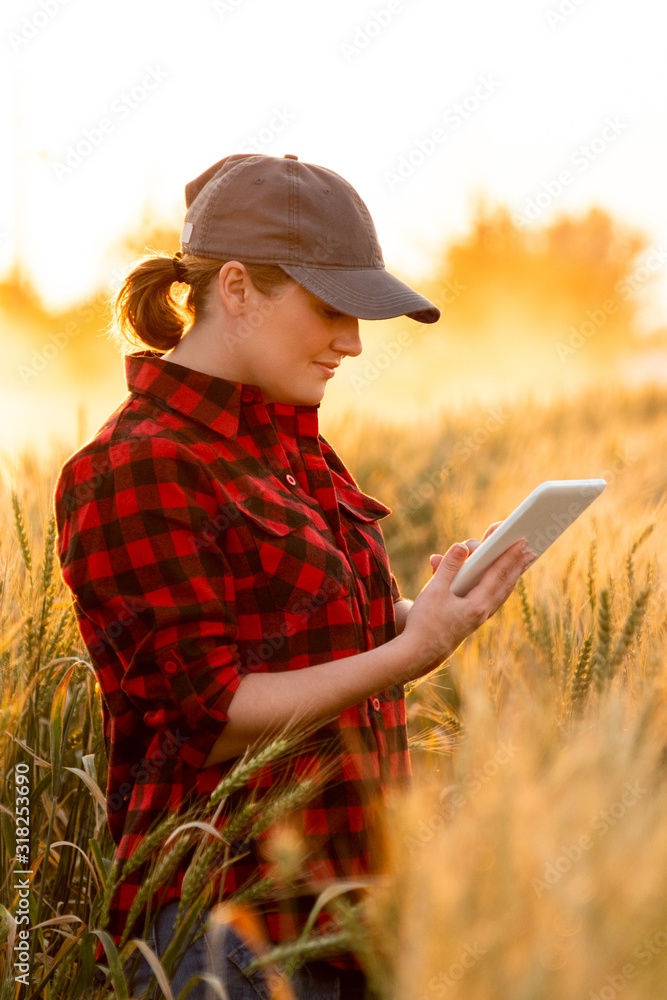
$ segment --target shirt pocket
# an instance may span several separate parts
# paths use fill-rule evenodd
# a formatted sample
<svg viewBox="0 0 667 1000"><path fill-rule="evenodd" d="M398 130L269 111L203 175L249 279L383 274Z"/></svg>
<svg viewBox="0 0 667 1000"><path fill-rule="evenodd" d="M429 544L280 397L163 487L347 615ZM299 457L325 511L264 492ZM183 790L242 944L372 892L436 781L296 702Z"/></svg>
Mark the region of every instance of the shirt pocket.
<svg viewBox="0 0 667 1000"><path fill-rule="evenodd" d="M377 522L382 518L391 513L391 509L376 499L351 488L338 492L338 503L342 519L347 529L347 544L358 571L367 579L367 586L372 584L372 580L378 571L387 586L391 589L392 573L381 527Z"/></svg>
<svg viewBox="0 0 667 1000"><path fill-rule="evenodd" d="M275 607L298 614L314 606L349 595L351 581L350 571L329 532L317 526L314 514L300 506L285 503L283 499L264 495L247 497L236 502L251 535L258 559L258 569L262 576L260 587L267 587Z"/></svg>

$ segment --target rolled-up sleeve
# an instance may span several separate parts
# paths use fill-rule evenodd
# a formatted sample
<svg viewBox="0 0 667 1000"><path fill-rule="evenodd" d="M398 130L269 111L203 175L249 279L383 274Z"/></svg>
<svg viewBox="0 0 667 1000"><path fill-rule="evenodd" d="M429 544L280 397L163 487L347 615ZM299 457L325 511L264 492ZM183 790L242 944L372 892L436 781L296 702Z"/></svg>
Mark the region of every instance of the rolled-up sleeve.
<svg viewBox="0 0 667 1000"><path fill-rule="evenodd" d="M220 498L204 465L184 446L164 437L138 436L110 445L105 460L74 456L62 469L54 495L62 576L75 597L82 636L96 668L103 674L103 690L112 715L120 723L139 712L146 726L157 733L177 733L178 753L186 764L200 769L227 721L227 709L240 682L234 580L225 556L222 533L211 534L210 525L220 523Z"/></svg>

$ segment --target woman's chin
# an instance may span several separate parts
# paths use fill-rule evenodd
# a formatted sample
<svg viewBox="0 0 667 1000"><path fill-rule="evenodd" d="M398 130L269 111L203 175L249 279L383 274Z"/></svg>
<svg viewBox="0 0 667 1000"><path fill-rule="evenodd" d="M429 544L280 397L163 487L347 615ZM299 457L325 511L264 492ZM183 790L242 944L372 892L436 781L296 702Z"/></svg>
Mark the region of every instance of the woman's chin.
<svg viewBox="0 0 667 1000"><path fill-rule="evenodd" d="M326 386L320 386L296 387L281 390L277 389L272 392L264 394L265 401L281 403L285 405L302 406L314 406L319 404L324 397Z"/></svg>

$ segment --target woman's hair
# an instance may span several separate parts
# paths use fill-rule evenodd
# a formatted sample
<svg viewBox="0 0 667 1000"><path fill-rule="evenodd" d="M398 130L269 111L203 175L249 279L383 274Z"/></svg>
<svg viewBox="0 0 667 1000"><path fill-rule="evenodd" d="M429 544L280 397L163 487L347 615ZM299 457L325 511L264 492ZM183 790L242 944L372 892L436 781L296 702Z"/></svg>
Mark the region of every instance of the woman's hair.
<svg viewBox="0 0 667 1000"><path fill-rule="evenodd" d="M146 257L127 275L116 297L115 314L118 329L128 343L136 347L138 343L164 352L175 347L194 320L205 312L210 289L225 261L185 253L178 261L179 272L190 287L186 296L172 293L172 287L177 280L173 257L159 254ZM244 263L253 284L260 293L269 296L279 287L293 280L277 265L240 262Z"/></svg>

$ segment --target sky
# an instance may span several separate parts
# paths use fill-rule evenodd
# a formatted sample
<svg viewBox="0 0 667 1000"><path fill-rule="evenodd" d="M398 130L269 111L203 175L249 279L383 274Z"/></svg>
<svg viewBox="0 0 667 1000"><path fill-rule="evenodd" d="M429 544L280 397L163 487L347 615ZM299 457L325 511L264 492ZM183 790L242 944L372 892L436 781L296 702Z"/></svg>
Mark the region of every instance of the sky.
<svg viewBox="0 0 667 1000"><path fill-rule="evenodd" d="M543 225L558 212L582 213L595 203L645 232L650 246L667 246L667 212L664 194L667 92L663 7L653 0L474 0L455 4L438 0L326 0L113 0L4 0L0 14L0 81L3 97L0 113L0 274L19 258L50 305L68 306L97 287L113 287L125 262L117 251L119 239L145 215L181 227L184 184L226 154L242 151L295 155L338 171L357 188L375 220L387 265L413 282L428 274L437 250L467 230L477 196L506 205L524 225ZM657 277L654 309L657 322L667 322L667 269Z"/></svg>

